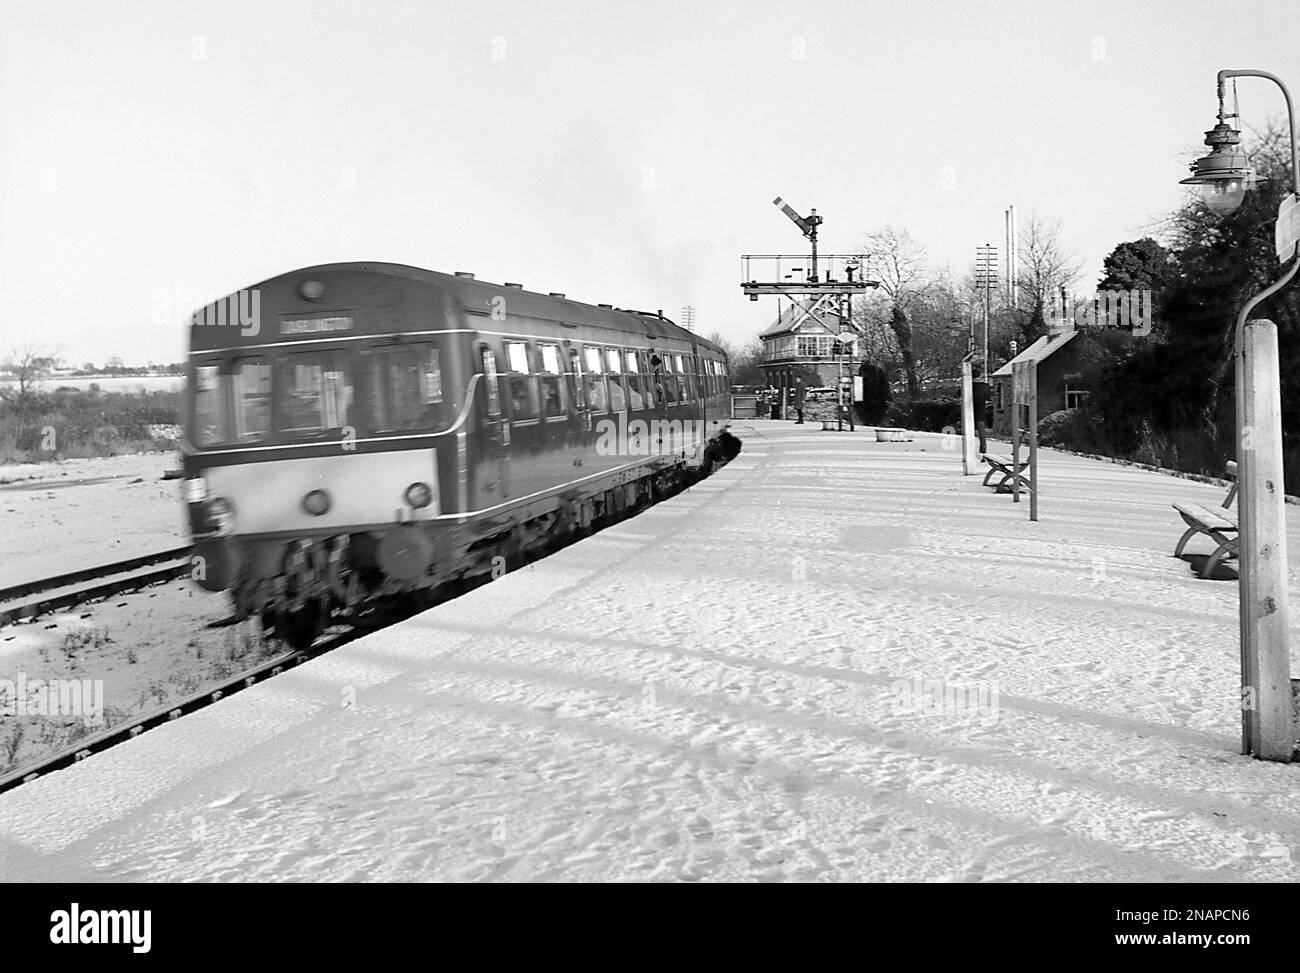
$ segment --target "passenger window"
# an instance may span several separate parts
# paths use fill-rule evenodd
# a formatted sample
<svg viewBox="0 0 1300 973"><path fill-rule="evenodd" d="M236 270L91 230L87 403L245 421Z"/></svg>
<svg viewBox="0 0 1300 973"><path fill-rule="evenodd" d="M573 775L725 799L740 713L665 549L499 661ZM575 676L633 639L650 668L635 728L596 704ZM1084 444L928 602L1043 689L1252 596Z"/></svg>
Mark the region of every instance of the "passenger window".
<svg viewBox="0 0 1300 973"><path fill-rule="evenodd" d="M645 409L645 398L643 394L642 383L643 378L640 374L638 357L640 353L633 351L626 351L625 358L627 378L628 406L630 410L639 411Z"/></svg>
<svg viewBox="0 0 1300 973"><path fill-rule="evenodd" d="M538 398L536 382L530 372L527 350L527 345L523 342L507 342L506 347L509 372L508 379L512 418L516 420L537 418L538 413Z"/></svg>
<svg viewBox="0 0 1300 973"><path fill-rule="evenodd" d="M655 407L653 366L650 361L651 356L649 352L641 351L635 353L636 357L639 362L640 382L644 398L644 407L651 410Z"/></svg>
<svg viewBox="0 0 1300 973"><path fill-rule="evenodd" d="M570 371L567 376L567 383L571 397L577 410L585 409L586 405L585 391L583 381L581 360L577 351L570 349L569 354Z"/></svg>
<svg viewBox="0 0 1300 973"><path fill-rule="evenodd" d="M660 361L660 367L656 369L656 391L664 401L665 405L674 405L678 400L676 376L672 372L672 355L665 354Z"/></svg>
<svg viewBox="0 0 1300 973"><path fill-rule="evenodd" d="M559 349L557 345L541 344L539 348L541 363L539 378L542 404L542 412L545 418L563 417L566 412L563 393Z"/></svg>
<svg viewBox="0 0 1300 973"><path fill-rule="evenodd" d="M338 429L351 424L350 411L353 400L353 383L343 352L332 351L297 352L286 356L283 366L282 430L291 433L320 433ZM244 396L237 389L237 401Z"/></svg>
<svg viewBox="0 0 1300 973"><path fill-rule="evenodd" d="M621 356L619 351L615 349L606 349L606 361L608 368L608 385L611 411L618 412L626 410L627 406L627 399L621 365Z"/></svg>
<svg viewBox="0 0 1300 973"><path fill-rule="evenodd" d="M495 419L501 416L500 378L497 371L494 353L487 347L482 345L481 351L482 373L485 386L485 398L488 417Z"/></svg>
<svg viewBox="0 0 1300 973"><path fill-rule="evenodd" d="M584 353L587 370L585 377L586 398L592 411L605 412L608 408L608 400L602 366L600 348L586 347Z"/></svg>

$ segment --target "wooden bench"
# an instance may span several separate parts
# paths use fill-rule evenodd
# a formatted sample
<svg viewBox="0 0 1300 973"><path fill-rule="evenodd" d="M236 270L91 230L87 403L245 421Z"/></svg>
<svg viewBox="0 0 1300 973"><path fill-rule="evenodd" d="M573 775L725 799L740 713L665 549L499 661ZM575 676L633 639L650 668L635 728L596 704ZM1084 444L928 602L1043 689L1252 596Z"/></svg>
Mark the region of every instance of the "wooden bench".
<svg viewBox="0 0 1300 973"><path fill-rule="evenodd" d="M995 493L1012 492L1011 482L1019 481L1021 488L1027 490L1032 487L1030 478L1022 472L1030 465L1027 455L1023 457L1018 465L1014 466L1012 457L989 454L984 454L982 458L990 467L983 481L983 486L988 486L995 475L1001 474L1002 478L995 487Z"/></svg>
<svg viewBox="0 0 1300 973"><path fill-rule="evenodd" d="M1188 526L1178 543L1174 553L1174 557L1180 557L1188 541L1197 534L1203 533L1212 538L1218 546L1198 571L1198 576L1203 579L1210 577L1215 568L1223 559L1238 556L1239 534L1235 514L1229 509L1237 493L1238 485L1236 479L1237 467L1235 462L1229 461L1226 468L1226 473L1232 484L1227 496L1219 508L1209 508L1197 503L1177 502L1172 504Z"/></svg>

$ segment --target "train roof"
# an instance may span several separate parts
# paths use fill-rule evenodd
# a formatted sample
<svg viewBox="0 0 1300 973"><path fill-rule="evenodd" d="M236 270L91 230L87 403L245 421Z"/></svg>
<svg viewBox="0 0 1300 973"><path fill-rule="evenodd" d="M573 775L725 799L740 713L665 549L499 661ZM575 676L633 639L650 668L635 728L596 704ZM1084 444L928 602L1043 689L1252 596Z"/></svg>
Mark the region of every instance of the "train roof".
<svg viewBox="0 0 1300 973"><path fill-rule="evenodd" d="M639 311L585 303L552 293L533 292L516 285L509 286L480 280L468 274L448 274L407 265L384 262L344 262L309 266L277 275L252 286L257 289L290 278L335 272L355 272L384 275L434 285L452 297L464 308L491 308L493 297L500 295L508 297L511 307L523 316L603 328L652 337L690 340L721 353L722 349L714 343L681 327L657 312Z"/></svg>

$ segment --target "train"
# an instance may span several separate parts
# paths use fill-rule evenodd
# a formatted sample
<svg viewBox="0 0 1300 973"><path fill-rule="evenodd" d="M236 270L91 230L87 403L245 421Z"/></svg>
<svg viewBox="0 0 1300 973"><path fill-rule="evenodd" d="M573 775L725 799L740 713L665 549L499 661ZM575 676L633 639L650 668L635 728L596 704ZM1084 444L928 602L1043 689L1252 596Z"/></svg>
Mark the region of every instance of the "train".
<svg viewBox="0 0 1300 973"><path fill-rule="evenodd" d="M227 593L235 619L259 618L264 631L294 646L309 646L334 620L351 618L383 598L429 599L443 585L509 569L539 547L562 544L681 488L735 457L742 444L729 430L729 363L724 349L656 313L577 302L564 295L389 263L333 263L285 273L211 302L191 314L182 449L183 501L193 546L193 578L204 590Z"/></svg>

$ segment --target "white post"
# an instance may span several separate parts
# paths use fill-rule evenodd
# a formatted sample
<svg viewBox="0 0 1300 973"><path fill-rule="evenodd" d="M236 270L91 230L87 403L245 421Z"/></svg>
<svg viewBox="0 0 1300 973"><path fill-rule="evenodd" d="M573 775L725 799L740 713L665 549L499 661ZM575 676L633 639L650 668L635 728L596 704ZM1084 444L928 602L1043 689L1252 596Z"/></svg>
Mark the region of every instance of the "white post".
<svg viewBox="0 0 1300 973"><path fill-rule="evenodd" d="M1246 323L1242 343L1238 471L1240 604L1243 672L1243 743L1246 751L1261 759L1290 763L1296 741L1289 664L1289 604L1280 393L1280 377L1276 325L1265 319Z"/></svg>
<svg viewBox="0 0 1300 973"><path fill-rule="evenodd" d="M1023 377L1023 363L1013 363L1012 371L1012 470L1018 473L1019 469L1021 427L1020 422L1020 409L1022 397L1021 384ZM1013 489L1013 503L1020 502L1019 475L1013 475L1012 479Z"/></svg>
<svg viewBox="0 0 1300 973"><path fill-rule="evenodd" d="M974 475L979 469L978 439L975 434L972 365L970 360L962 361L962 445L963 475Z"/></svg>
<svg viewBox="0 0 1300 973"><path fill-rule="evenodd" d="M1030 521L1036 522L1038 518L1039 479L1038 474L1038 416L1036 362L1025 363L1028 381L1029 419Z"/></svg>

